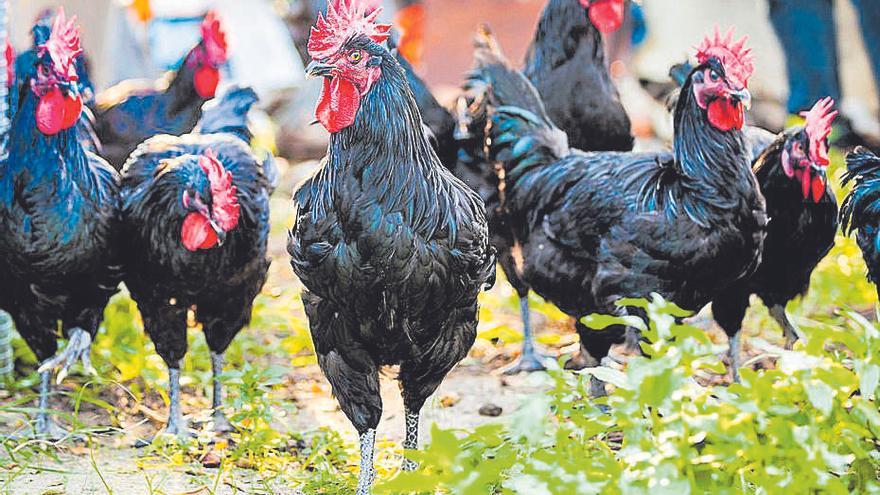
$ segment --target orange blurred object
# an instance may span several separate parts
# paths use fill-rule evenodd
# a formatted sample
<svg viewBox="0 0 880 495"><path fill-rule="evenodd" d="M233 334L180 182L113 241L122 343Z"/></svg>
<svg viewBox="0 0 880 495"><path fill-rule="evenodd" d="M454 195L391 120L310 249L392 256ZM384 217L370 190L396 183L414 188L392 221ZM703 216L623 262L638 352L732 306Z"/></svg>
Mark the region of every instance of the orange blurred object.
<svg viewBox="0 0 880 495"><path fill-rule="evenodd" d="M401 37L397 47L399 51L412 65L417 66L421 63L423 54L425 33L425 7L420 3L416 3L399 10L394 23L401 32Z"/></svg>
<svg viewBox="0 0 880 495"><path fill-rule="evenodd" d="M146 22L151 19L152 15L150 4L149 0L133 0L131 6L131 7L136 14L138 18L141 22Z"/></svg>

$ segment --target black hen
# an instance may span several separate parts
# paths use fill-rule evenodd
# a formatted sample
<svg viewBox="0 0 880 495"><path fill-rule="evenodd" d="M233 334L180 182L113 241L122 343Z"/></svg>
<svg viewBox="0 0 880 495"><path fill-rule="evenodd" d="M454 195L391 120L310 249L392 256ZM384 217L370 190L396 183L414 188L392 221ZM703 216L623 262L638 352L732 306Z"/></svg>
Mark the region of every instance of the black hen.
<svg viewBox="0 0 880 495"><path fill-rule="evenodd" d="M269 226L268 184L261 164L252 153L247 142L247 111L257 100L253 90L233 88L219 100L208 103L198 126L199 132L181 136L162 135L151 138L138 147L126 164L123 173L123 206L126 283L143 316L144 326L170 371L170 412L166 433L183 434L187 431L179 408L179 365L187 349L187 311L192 308L196 319L202 326L211 353L214 376L213 414L215 431L229 430L230 426L222 410L222 391L218 376L222 372L223 354L237 333L249 322L253 301L265 282L269 264L266 255Z"/></svg>
<svg viewBox="0 0 880 495"><path fill-rule="evenodd" d="M829 163L827 141L836 112L832 112L833 101L827 99L819 102L806 115L806 126L789 129L780 135L756 158L753 168L766 201L769 223L761 262L755 273L734 283L712 302L713 316L730 338L730 356L734 379L738 381L739 358L739 336L742 320L748 307L750 294L758 295L784 331L788 350L799 336L785 311L786 303L808 291L811 273L833 246L837 228L837 201L826 177L826 168ZM760 150L764 133L754 131L747 134L754 140L753 149Z"/></svg>
<svg viewBox="0 0 880 495"><path fill-rule="evenodd" d="M400 365L398 377L406 410L406 449L417 449L419 411L447 374L465 356L476 338L478 292L493 280L495 259L489 243L484 208L476 194L441 165L423 130L421 117L403 71L391 53L378 43L386 39L388 26L373 25L374 14L364 17L365 5L346 0L335 0L326 19L319 18L308 46L314 60L307 69L311 76L324 77L324 87L316 117L331 133L328 153L321 168L295 192L296 218L288 246L294 270L306 287L303 298L319 362L344 412L359 432L361 443L361 470L357 494L368 494L374 476L373 455L376 430L382 411L379 389L379 368L384 365Z"/></svg>
<svg viewBox="0 0 880 495"><path fill-rule="evenodd" d="M227 61L227 47L226 36L219 19L209 12L202 24L202 39L186 56L177 70L167 74L165 78L158 81L126 81L104 91L97 96L96 131L102 145L105 158L118 170L141 142L157 134L179 135L191 131L199 120L202 105L214 96L220 77L219 69Z"/></svg>
<svg viewBox="0 0 880 495"><path fill-rule="evenodd" d="M608 70L600 28L606 31L619 27L624 11L624 0L550 0L541 16L534 39L528 51L523 72L540 94L549 117L557 126L567 133L570 145L577 149L589 151L631 151L634 143L630 121L622 105Z"/></svg>
<svg viewBox="0 0 880 495"><path fill-rule="evenodd" d="M60 381L74 361L81 358L88 369L90 344L97 332L107 302L116 290L121 276L117 240L120 208L118 174L103 160L84 149L77 139L76 125L80 110L75 59L80 54L78 30L59 8L52 31L24 82L19 110L14 121L10 154L6 166L0 168L0 254L0 306L13 316L18 330L41 363L40 411L37 424L37 434L55 436L63 434L46 413L51 368L61 366ZM50 359L57 350L59 321L63 334L70 340L63 352Z"/></svg>
<svg viewBox="0 0 880 495"><path fill-rule="evenodd" d="M746 82L751 73L750 57L741 44L715 34L698 51L699 64L690 74L674 113L675 138L673 152L649 153L587 153L569 148L565 134L553 125L531 83L489 51L479 51L480 70L476 73L489 92L492 113L491 140L492 153L504 166L504 196L502 205L517 244L521 247L524 279L535 291L575 318L592 312L621 313L615 302L622 297L645 297L654 291L683 307L696 311L717 296L725 287L755 270L760 258L766 224L765 205L750 167L749 150L742 132L743 107L748 101ZM610 346L623 340L622 328L591 331L578 324L582 344L594 359L607 357Z"/></svg>
<svg viewBox="0 0 880 495"><path fill-rule="evenodd" d="M880 295L880 157L865 148L860 147L846 156L847 170L842 179L843 186L854 181L854 188L844 199L841 206L840 217L841 227L847 235L857 230L856 239L866 264L868 279L878 287L878 295Z"/></svg>

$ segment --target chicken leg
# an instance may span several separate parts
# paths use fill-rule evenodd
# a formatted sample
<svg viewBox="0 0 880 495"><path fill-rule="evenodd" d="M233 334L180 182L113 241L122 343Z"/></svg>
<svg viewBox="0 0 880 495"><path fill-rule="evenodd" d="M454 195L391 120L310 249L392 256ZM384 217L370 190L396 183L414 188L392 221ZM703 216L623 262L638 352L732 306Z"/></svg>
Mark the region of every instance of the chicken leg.
<svg viewBox="0 0 880 495"><path fill-rule="evenodd" d="M188 425L182 414L180 404L180 372L179 365L176 367L169 367L169 403L168 421L163 433L167 435L172 435L181 438L191 435Z"/></svg>
<svg viewBox="0 0 880 495"><path fill-rule="evenodd" d="M36 437L54 440L58 440L66 436L68 432L58 425L49 413L49 397L51 390L51 371L44 371L40 373L41 383L40 383L39 406L39 411L37 416L36 429Z"/></svg>
<svg viewBox="0 0 880 495"><path fill-rule="evenodd" d="M740 383L739 367L741 367L740 348L741 343L740 332L738 332L729 337L729 348L728 353L730 365L732 369L732 378L734 383Z"/></svg>
<svg viewBox="0 0 880 495"><path fill-rule="evenodd" d="M87 373L92 374L96 373L90 361L90 350L92 339L90 334L81 328L73 328L70 332L67 346L54 356L44 361L38 369L41 378L39 400L39 409L36 426L36 435L41 438L58 439L65 437L68 433L53 420L49 412L49 396L51 392L51 377L53 370L61 368L56 378L56 384L60 384L69 373L69 369L77 360L81 360Z"/></svg>
<svg viewBox="0 0 880 495"><path fill-rule="evenodd" d="M371 428L360 435L360 470L357 488L354 495L371 495L372 491L371 489L376 475L374 464L374 458L376 430Z"/></svg>
<svg viewBox="0 0 880 495"><path fill-rule="evenodd" d="M224 353L211 352L211 357L213 377L213 382L212 413L215 433L225 433L234 431L234 428L228 419L222 408L223 396L223 389L222 384L219 378L223 371L224 359Z"/></svg>
<svg viewBox="0 0 880 495"><path fill-rule="evenodd" d="M800 332L792 323L783 305L775 305L770 308L770 313L771 315L783 329L785 340L785 350L791 350L794 344L799 338Z"/></svg>
<svg viewBox="0 0 880 495"><path fill-rule="evenodd" d="M528 294L519 297L521 315L523 323L523 338L522 351L520 357L510 365L503 370L503 374L512 375L522 372L531 372L542 371L546 369L544 362L545 356L540 355L536 349L530 321L530 315L528 299Z"/></svg>
<svg viewBox="0 0 880 495"><path fill-rule="evenodd" d="M405 453L408 451L414 451L418 450L419 444L419 433L420 411L412 411L406 407L405 416L406 425L405 438L403 445ZM405 459L402 465L402 471L414 471L419 465L414 461L409 459Z"/></svg>

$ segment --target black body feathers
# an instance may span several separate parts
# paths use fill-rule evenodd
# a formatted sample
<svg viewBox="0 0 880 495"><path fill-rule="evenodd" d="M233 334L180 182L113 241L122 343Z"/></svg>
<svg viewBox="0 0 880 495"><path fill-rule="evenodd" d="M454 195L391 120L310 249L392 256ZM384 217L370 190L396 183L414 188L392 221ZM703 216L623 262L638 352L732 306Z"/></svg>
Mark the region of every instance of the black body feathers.
<svg viewBox="0 0 880 495"><path fill-rule="evenodd" d="M880 288L880 157L864 148L858 148L846 157L847 171L843 178L843 185L854 181L854 187L841 204L840 221L843 230L847 234L857 231L856 239L867 266L869 280Z"/></svg>

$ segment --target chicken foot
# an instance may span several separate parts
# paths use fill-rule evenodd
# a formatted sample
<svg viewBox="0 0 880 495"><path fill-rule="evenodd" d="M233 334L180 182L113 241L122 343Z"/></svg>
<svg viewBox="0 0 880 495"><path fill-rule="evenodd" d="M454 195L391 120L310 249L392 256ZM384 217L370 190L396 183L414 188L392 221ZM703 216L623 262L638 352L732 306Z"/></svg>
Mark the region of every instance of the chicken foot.
<svg viewBox="0 0 880 495"><path fill-rule="evenodd" d="M88 374L97 374L90 360L90 351L92 340L91 334L80 328L73 328L70 332L67 346L53 357L43 362L37 371L41 373L48 372L55 369L60 368L56 380L56 384L59 384L68 376L70 367L77 361L81 360L84 368Z"/></svg>
<svg viewBox="0 0 880 495"><path fill-rule="evenodd" d="M371 489L376 474L374 466L374 455L376 430L371 428L360 435L360 470L357 488L355 495L371 495L372 491Z"/></svg>

